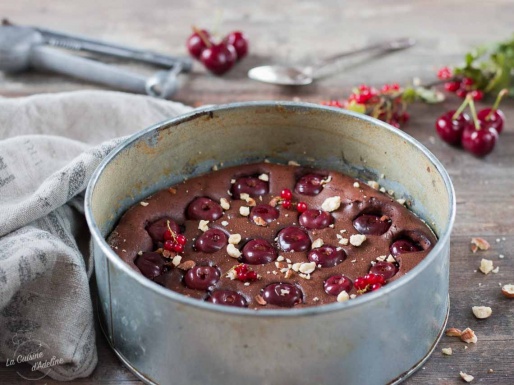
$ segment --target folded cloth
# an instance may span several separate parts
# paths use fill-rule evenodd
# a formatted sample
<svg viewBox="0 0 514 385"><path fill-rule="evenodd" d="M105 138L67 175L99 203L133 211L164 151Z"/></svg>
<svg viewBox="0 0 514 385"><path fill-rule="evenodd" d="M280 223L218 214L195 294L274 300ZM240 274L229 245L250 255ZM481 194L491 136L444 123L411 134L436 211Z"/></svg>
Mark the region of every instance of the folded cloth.
<svg viewBox="0 0 514 385"><path fill-rule="evenodd" d="M96 366L97 360L92 304L88 282L91 276L93 264L88 252L89 235L83 213L83 192L92 173L100 162L124 137L150 125L192 109L181 104L146 97L115 92L93 91L82 91L69 93L40 95L16 99L0 99L0 362L16 362L19 356L31 358L30 363L39 367L42 372L55 379L64 380L88 376ZM50 362L49 367L41 367L45 361Z"/></svg>

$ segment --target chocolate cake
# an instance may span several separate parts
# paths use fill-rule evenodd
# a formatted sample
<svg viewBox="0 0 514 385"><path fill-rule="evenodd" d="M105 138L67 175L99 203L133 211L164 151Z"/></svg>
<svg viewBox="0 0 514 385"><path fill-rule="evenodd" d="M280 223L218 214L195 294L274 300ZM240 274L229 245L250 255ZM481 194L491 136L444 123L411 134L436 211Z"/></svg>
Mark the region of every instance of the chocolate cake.
<svg viewBox="0 0 514 385"><path fill-rule="evenodd" d="M156 193L133 206L124 214L108 239L108 243L119 256L134 269L161 285L189 297L222 305L245 307L257 309L297 308L346 301L382 287L406 274L424 258L436 242L436 237L425 223L405 207L402 200L396 200L393 192L379 191L377 182L367 184L338 172L287 165L260 163L228 168L190 179Z"/></svg>

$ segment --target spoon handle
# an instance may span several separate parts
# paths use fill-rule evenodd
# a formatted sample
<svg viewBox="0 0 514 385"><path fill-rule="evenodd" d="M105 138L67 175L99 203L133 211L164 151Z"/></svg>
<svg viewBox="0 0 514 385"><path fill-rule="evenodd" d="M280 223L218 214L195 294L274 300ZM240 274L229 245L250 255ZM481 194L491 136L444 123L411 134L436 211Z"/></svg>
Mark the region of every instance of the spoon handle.
<svg viewBox="0 0 514 385"><path fill-rule="evenodd" d="M386 52L400 50L408 48L412 46L416 43L415 39L411 38L401 38L399 39L391 40L367 46L357 49L349 51L344 52L333 56L328 57L320 61L312 67L316 70L331 64L337 63L340 59L359 54L375 51L381 51Z"/></svg>

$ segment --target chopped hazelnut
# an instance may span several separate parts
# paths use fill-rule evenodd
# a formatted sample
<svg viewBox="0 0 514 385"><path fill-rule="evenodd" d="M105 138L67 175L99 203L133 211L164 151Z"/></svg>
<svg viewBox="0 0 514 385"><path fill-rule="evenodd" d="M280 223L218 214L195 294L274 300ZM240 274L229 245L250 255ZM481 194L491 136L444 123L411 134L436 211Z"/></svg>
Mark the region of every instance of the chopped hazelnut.
<svg viewBox="0 0 514 385"><path fill-rule="evenodd" d="M210 228L208 227L209 221L207 220L200 220L198 228L199 229L204 232L208 230Z"/></svg>
<svg viewBox="0 0 514 385"><path fill-rule="evenodd" d="M514 284L507 284L502 287L502 293L505 297L510 298L514 298Z"/></svg>
<svg viewBox="0 0 514 385"><path fill-rule="evenodd" d="M349 241L348 238L341 238L338 243L342 245L348 245Z"/></svg>
<svg viewBox="0 0 514 385"><path fill-rule="evenodd" d="M448 328L445 333L447 336L454 337L460 337L462 335L462 331L460 329L454 328Z"/></svg>
<svg viewBox="0 0 514 385"><path fill-rule="evenodd" d="M491 272L494 268L493 265L493 261L491 260L486 259L482 259L479 268L482 273L487 274Z"/></svg>
<svg viewBox="0 0 514 385"><path fill-rule="evenodd" d="M353 187L358 188L360 188L360 184L358 182L354 182L353 185Z"/></svg>
<svg viewBox="0 0 514 385"><path fill-rule="evenodd" d="M461 371L460 374L460 376L465 382L470 383L472 380L473 382L474 377L471 375L465 373Z"/></svg>
<svg viewBox="0 0 514 385"><path fill-rule="evenodd" d="M183 256L177 255L172 259L172 263L174 266L178 266L181 263L182 257Z"/></svg>
<svg viewBox="0 0 514 385"><path fill-rule="evenodd" d="M299 166L301 165L297 162L293 160L289 160L291 161L288 161L288 165L291 166Z"/></svg>
<svg viewBox="0 0 514 385"><path fill-rule="evenodd" d="M350 236L350 244L356 247L360 246L366 240L366 236L361 234L355 234Z"/></svg>
<svg viewBox="0 0 514 385"><path fill-rule="evenodd" d="M324 243L323 239L319 238L317 239L316 240L312 242L312 249L322 247Z"/></svg>
<svg viewBox="0 0 514 385"><path fill-rule="evenodd" d="M261 295L257 295L254 297L256 301L259 305L263 306L267 305L267 303Z"/></svg>
<svg viewBox="0 0 514 385"><path fill-rule="evenodd" d="M477 342L477 338L473 330L469 328L466 328L462 333L460 336L460 338L463 342L470 343L475 343Z"/></svg>
<svg viewBox="0 0 514 385"><path fill-rule="evenodd" d="M316 267L316 263L315 262L311 262L309 263L301 263L299 267L299 271L302 273L307 274L309 274L315 271Z"/></svg>
<svg viewBox="0 0 514 385"><path fill-rule="evenodd" d="M380 184L379 186L378 182L374 181L368 181L367 184L374 189L377 190L380 188Z"/></svg>
<svg viewBox="0 0 514 385"><path fill-rule="evenodd" d="M227 221L222 221L221 224L226 227L227 226L229 225L229 222Z"/></svg>
<svg viewBox="0 0 514 385"><path fill-rule="evenodd" d="M326 198L321 207L323 211L332 212L336 210L340 207L341 201L341 197L339 196L335 196L327 198Z"/></svg>
<svg viewBox="0 0 514 385"><path fill-rule="evenodd" d="M247 217L245 216L249 216L250 212L250 211L249 207L245 206L241 206L239 210L240 214L241 215Z"/></svg>
<svg viewBox="0 0 514 385"><path fill-rule="evenodd" d="M234 245L239 244L242 238L240 234L231 234L228 239L229 244L233 244Z"/></svg>
<svg viewBox="0 0 514 385"><path fill-rule="evenodd" d="M337 296L337 302L344 302L349 300L350 298L349 294L345 291L343 289Z"/></svg>
<svg viewBox="0 0 514 385"><path fill-rule="evenodd" d="M142 201L141 200L140 205L145 207L149 205L149 203L144 201Z"/></svg>
<svg viewBox="0 0 514 385"><path fill-rule="evenodd" d="M479 319L485 319L491 316L492 313L492 309L490 307L482 306L473 306L472 309L472 311L475 317Z"/></svg>
<svg viewBox="0 0 514 385"><path fill-rule="evenodd" d="M177 269L178 268L182 270L189 270L195 266L196 264L194 261L190 260L189 260L177 265Z"/></svg>
<svg viewBox="0 0 514 385"><path fill-rule="evenodd" d="M228 210L230 209L230 205L229 201L225 198L221 198L220 201L220 205L224 210Z"/></svg>
<svg viewBox="0 0 514 385"><path fill-rule="evenodd" d="M233 244L228 244L227 247L227 253L230 257L234 258L238 258L242 255L241 254L240 250L236 248Z"/></svg>
<svg viewBox="0 0 514 385"><path fill-rule="evenodd" d="M479 237L475 237L471 239L471 249L474 254L477 250L487 250L490 248L490 244L484 239Z"/></svg>
<svg viewBox="0 0 514 385"><path fill-rule="evenodd" d="M260 226L264 227L268 225L268 224L265 220L258 216L257 216L253 218L254 223Z"/></svg>
<svg viewBox="0 0 514 385"><path fill-rule="evenodd" d="M452 355L453 351L452 353L452 348L442 348L442 351L443 355L448 355L448 356Z"/></svg>
<svg viewBox="0 0 514 385"><path fill-rule="evenodd" d="M263 181L269 182L267 181L269 181L269 177L268 174L262 173L264 174L262 174L257 178Z"/></svg>

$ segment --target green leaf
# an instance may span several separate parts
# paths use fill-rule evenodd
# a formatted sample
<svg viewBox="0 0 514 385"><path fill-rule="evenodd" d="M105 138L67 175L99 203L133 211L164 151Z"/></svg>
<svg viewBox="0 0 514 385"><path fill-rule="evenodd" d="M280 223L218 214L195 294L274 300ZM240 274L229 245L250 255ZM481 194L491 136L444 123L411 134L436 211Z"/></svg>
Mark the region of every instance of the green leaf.
<svg viewBox="0 0 514 385"><path fill-rule="evenodd" d="M439 103L445 100L444 94L434 89L429 89L421 87L416 87L415 91L418 97L422 100L428 103Z"/></svg>

